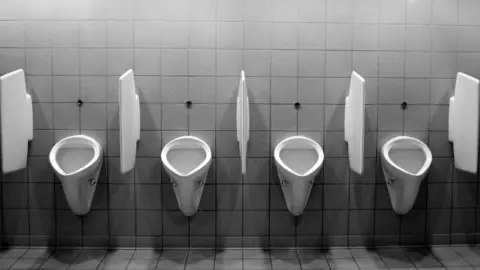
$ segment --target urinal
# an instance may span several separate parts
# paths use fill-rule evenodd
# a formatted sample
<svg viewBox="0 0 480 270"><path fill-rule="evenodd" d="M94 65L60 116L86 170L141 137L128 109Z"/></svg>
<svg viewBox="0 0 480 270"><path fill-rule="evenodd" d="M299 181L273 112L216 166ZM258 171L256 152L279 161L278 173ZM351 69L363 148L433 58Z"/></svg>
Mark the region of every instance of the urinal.
<svg viewBox="0 0 480 270"><path fill-rule="evenodd" d="M102 148L100 144L92 138L84 135L75 135L63 139L56 143L49 154L50 163L62 184L66 199L71 210L77 215L84 215L88 213L90 209L94 193L102 166L103 159Z"/></svg>
<svg viewBox="0 0 480 270"><path fill-rule="evenodd" d="M432 155L427 145L418 139L406 136L397 136L387 141L383 146L381 152L381 162L389 194L393 210L398 214L406 214L412 208L419 190L420 185L425 176L428 172L432 161Z"/></svg>
<svg viewBox="0 0 480 270"><path fill-rule="evenodd" d="M324 154L320 145L312 139L302 136L293 136L283 140L275 147L274 154L274 158L286 204L290 213L296 216L301 215L305 208L316 176L322 167L324 159Z"/></svg>
<svg viewBox="0 0 480 270"><path fill-rule="evenodd" d="M182 136L171 141L164 147L161 153L161 159L165 169L173 185L174 190L180 210L187 216L192 216L197 212L200 201L211 162L212 157L210 148L208 144L199 138L192 136Z"/></svg>

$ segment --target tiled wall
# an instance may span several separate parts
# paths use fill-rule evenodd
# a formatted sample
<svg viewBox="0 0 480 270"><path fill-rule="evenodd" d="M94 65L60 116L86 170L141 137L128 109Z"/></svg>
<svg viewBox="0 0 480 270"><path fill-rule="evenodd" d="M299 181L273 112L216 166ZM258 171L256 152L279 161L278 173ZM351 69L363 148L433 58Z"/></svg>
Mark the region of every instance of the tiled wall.
<svg viewBox="0 0 480 270"><path fill-rule="evenodd" d="M473 243L480 228L477 211L477 177L454 171L451 147L447 139L448 98L452 93L456 72L461 71L480 78L480 0L110 0L106 1L84 0L3 0L0 6L0 75L23 67L26 71L28 88L33 98L35 137L30 147L27 171L2 176L2 231L6 245L162 246L227 247L386 245ZM91 135L102 143L104 150L104 169L90 213L81 219L74 216L67 206L60 181L55 180L48 158L49 150L59 138L78 133ZM423 183L413 210L404 217L396 216L391 208L379 160L379 150L387 138L402 134L418 137L428 144L434 157L430 173ZM185 133L205 139L213 149L214 160L198 213L189 220L179 211L172 188L162 168L160 153L166 142ZM325 161L310 197L305 213L299 218L292 217L286 209L271 151L281 139L293 134L302 134L317 140L325 151ZM121 176L119 169L117 83L119 74L133 67L141 103L141 135L134 172ZM344 99L352 69L367 79L365 171L361 177L350 172L343 133ZM241 69L245 69L251 104L251 137L248 150L248 173L242 180L235 130L235 98ZM185 107L186 100L194 102L191 110ZM409 104L405 111L399 105L405 101ZM297 111L292 104L301 102L301 108ZM84 105L76 106L80 98Z"/></svg>

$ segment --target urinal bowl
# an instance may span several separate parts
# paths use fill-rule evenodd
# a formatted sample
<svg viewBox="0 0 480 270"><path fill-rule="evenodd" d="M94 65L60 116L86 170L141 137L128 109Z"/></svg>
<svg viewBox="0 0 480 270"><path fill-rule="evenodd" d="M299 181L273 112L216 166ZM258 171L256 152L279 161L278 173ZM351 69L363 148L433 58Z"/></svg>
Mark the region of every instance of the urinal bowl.
<svg viewBox="0 0 480 270"><path fill-rule="evenodd" d="M172 182L175 195L180 209L185 216L192 216L197 212L210 166L211 162L211 150L207 143L197 137L191 136L183 136L169 142L162 151L161 156L162 162L166 172Z"/></svg>
<svg viewBox="0 0 480 270"><path fill-rule="evenodd" d="M314 141L304 136L293 136L281 141L275 148L274 153L275 163L288 211L293 215L297 216L302 214L307 204L315 178L323 164L324 156L323 151L320 145Z"/></svg>
<svg viewBox="0 0 480 270"><path fill-rule="evenodd" d="M96 188L100 172L102 167L103 157L102 147L97 141L90 137L83 135L75 135L63 139L56 143L50 152L49 157L50 163L54 170L56 175L61 182L67 202L72 211L77 215L84 215L88 213L91 207L95 189Z"/></svg>
<svg viewBox="0 0 480 270"><path fill-rule="evenodd" d="M428 146L418 139L406 136L398 136L387 141L382 148L381 155L381 163L392 207L396 213L402 215L408 213L414 205L421 183L428 172L432 161L432 156Z"/></svg>

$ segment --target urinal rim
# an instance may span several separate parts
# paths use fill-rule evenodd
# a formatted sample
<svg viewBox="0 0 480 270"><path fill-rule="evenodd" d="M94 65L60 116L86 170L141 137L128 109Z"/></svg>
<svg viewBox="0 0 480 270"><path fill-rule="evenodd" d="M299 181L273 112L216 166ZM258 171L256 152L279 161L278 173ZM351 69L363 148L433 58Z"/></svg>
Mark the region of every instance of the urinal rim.
<svg viewBox="0 0 480 270"><path fill-rule="evenodd" d="M319 144L315 141L307 137L303 136L290 136L277 144L274 151L274 157L276 161L282 168L286 170L290 173L294 175L299 177L303 177L307 176L311 174L315 171L323 164L324 158L324 154L323 150ZM317 151L318 158L315 164L304 174L300 174L294 171L288 166L284 163L280 156L281 151L291 140L301 140L308 143L313 149Z"/></svg>
<svg viewBox="0 0 480 270"><path fill-rule="evenodd" d="M424 174L429 168L432 162L432 154L428 146L422 141L416 138L408 136L397 136L385 142L382 148L382 155L388 163L396 169L407 175L416 177ZM390 150L392 150L400 141L404 141L411 142L420 149L422 150L425 155L425 161L420 170L416 173L411 173L400 167L396 163L392 161L389 155Z"/></svg>
<svg viewBox="0 0 480 270"><path fill-rule="evenodd" d="M202 169L206 165L211 161L212 156L210 146L206 142L199 138L194 136L182 136L168 142L162 150L161 155L161 159L163 164L171 171L177 175L181 177L187 177L192 175L196 173ZM167 157L168 152L174 147L183 141L187 141L191 140L195 142L204 150L206 155L205 158L197 167L186 174L181 173L172 166Z"/></svg>
<svg viewBox="0 0 480 270"><path fill-rule="evenodd" d="M75 135L64 138L55 144L51 150L49 156L50 163L56 172L63 176L70 176L78 173L86 169L98 161L99 157L100 159L101 146L96 140L91 137L84 135ZM74 140L80 140L86 143L85 145L90 146L94 151L94 156L87 164L75 171L70 173L65 173L63 169L59 165L56 158L59 149L64 147Z"/></svg>

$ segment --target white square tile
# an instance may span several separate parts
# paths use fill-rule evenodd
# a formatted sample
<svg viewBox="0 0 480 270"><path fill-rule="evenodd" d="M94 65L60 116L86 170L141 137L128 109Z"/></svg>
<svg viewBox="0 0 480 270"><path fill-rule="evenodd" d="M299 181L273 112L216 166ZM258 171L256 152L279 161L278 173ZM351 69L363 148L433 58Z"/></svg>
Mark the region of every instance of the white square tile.
<svg viewBox="0 0 480 270"><path fill-rule="evenodd" d="M162 27L161 22L134 22L134 46L137 48L161 48L161 35Z"/></svg>
<svg viewBox="0 0 480 270"><path fill-rule="evenodd" d="M166 49L162 51L162 75L188 75L188 50L183 50Z"/></svg>
<svg viewBox="0 0 480 270"><path fill-rule="evenodd" d="M129 48L133 47L133 23L127 22L107 22L107 47L112 48Z"/></svg>
<svg viewBox="0 0 480 270"><path fill-rule="evenodd" d="M129 69L132 69L134 60L133 49L108 49L107 52L107 75L115 75L119 76Z"/></svg>
<svg viewBox="0 0 480 270"><path fill-rule="evenodd" d="M161 75L162 69L162 64L161 49L136 49L134 52L134 69L135 75Z"/></svg>

